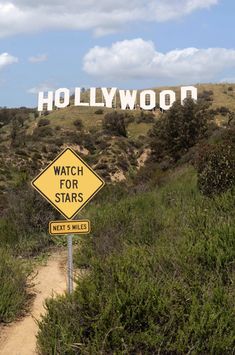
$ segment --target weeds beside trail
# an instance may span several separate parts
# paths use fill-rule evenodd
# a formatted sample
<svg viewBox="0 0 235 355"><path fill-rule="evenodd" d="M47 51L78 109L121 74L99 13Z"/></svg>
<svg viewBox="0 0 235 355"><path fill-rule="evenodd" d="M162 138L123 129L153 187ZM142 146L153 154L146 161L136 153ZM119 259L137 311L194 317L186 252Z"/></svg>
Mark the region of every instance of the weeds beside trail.
<svg viewBox="0 0 235 355"><path fill-rule="evenodd" d="M30 304L30 312L25 313L24 316L8 325L0 328L0 355L33 355L37 354L36 347L36 335L38 331L38 327L37 322L45 311L44 304L45 299L52 296L64 293L66 288L66 274L65 270L66 250L62 249L56 252L53 252L47 260L45 264L37 267L33 285L31 285L31 292L34 296ZM17 290L14 290L14 294L12 294L11 299L14 297L15 303L15 307L18 307L17 311L20 309L18 300L18 296ZM19 288L23 288L23 285L18 285Z"/></svg>
<svg viewBox="0 0 235 355"><path fill-rule="evenodd" d="M165 186L142 193L122 196L111 203L112 195L101 203L88 209L93 231L90 237L84 237L81 251L75 256L77 265L90 268L87 276L77 281L78 285L73 296L62 297L47 301L47 313L40 324L38 342L42 354L148 354L185 353L200 354L204 353L223 354L231 354L234 350L234 275L235 233L234 218L235 212L234 193L230 191L213 199L206 198L199 194L196 185L196 177L193 169L189 168L173 174Z"/></svg>
<svg viewBox="0 0 235 355"><path fill-rule="evenodd" d="M13 258L7 250L0 249L0 308L0 323L6 323L10 322L22 313L22 310L25 306L28 297L26 289L27 279L26 271L22 264L22 262Z"/></svg>

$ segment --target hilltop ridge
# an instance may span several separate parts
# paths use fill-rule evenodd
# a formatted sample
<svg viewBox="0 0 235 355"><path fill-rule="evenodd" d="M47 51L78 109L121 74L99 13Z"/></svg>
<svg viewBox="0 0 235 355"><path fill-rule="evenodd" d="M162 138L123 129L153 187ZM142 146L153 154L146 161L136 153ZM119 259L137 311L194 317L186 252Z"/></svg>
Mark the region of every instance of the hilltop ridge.
<svg viewBox="0 0 235 355"><path fill-rule="evenodd" d="M55 157L57 153L67 146L71 146L82 156L108 181L117 181L124 180L128 174L138 169L141 161L147 159L150 151L149 146L148 133L161 114L160 110L148 112L137 109L132 111L116 109L69 106L63 109L45 112L40 116L36 110L23 108L19 109L0 109L0 166L1 172L0 191L5 191L7 187L17 184L17 181L23 179L25 174L30 171L32 175L44 167L50 161ZM235 84L198 84L198 100L208 104L213 114L213 122L217 125L222 126L228 122L228 114L235 111ZM103 129L105 115L116 111L123 115L126 128L126 136L111 134ZM171 89L175 90L177 99L179 99L180 87L162 87L155 90ZM87 94L84 90L83 99L85 100Z"/></svg>

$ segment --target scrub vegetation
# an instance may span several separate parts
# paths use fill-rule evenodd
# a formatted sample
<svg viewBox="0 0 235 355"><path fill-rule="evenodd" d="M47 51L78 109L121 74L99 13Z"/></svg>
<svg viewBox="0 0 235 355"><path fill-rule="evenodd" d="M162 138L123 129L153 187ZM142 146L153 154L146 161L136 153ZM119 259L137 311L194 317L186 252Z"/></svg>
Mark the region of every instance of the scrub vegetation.
<svg viewBox="0 0 235 355"><path fill-rule="evenodd" d="M14 259L11 255L6 249L0 248L0 308L0 323L7 323L12 321L18 316L22 315L22 310L26 307L26 303L28 296L26 291L27 281L27 274L26 269L22 262Z"/></svg>
<svg viewBox="0 0 235 355"><path fill-rule="evenodd" d="M47 236L48 222L60 218L57 212L32 189L29 182L65 147L70 146L103 177L107 184L80 216L92 219L92 233L88 236L76 238L80 246L74 254L76 267L84 270L83 276L75 280L77 286L73 296L55 297L46 301L47 312L39 324L38 347L41 354L172 354L176 353L207 354L232 354L235 350L234 314L235 198L235 134L233 86L217 85L200 85L198 105L188 99L183 107L177 101L168 113L162 113L158 110L152 113L111 111L105 108L98 112L92 109L70 107L50 113L46 112L40 118L35 111L26 109L0 110L0 313L0 324L10 322L22 314L28 303L28 262L53 246L57 240Z"/></svg>
<svg viewBox="0 0 235 355"><path fill-rule="evenodd" d="M196 174L193 168L185 167L170 173L164 186L151 189L145 192L132 193L125 197L126 193L120 186L120 201L112 201L112 192L99 206L89 209L89 217L92 221L93 231L90 237L82 239L82 249L74 255L78 267L88 269L85 277L76 280L77 286L74 295L47 300L47 314L39 325L40 329L38 340L42 354L112 354L195 353L231 354L234 350L234 280L235 226L234 191L230 190L212 200L202 196L198 190Z"/></svg>
<svg viewBox="0 0 235 355"><path fill-rule="evenodd" d="M235 174L234 128L230 126L221 130L211 124L212 114L207 105L196 105L189 99L183 107L177 103L155 123L149 134L149 140L152 150L151 158L142 169L125 183L108 187L106 194L92 207L86 213L92 221L92 235L81 239L81 247L75 256L77 267L86 269L86 275L76 280L77 286L75 293L71 296L66 296L46 301L47 313L39 325L38 344L42 354L153 354L158 353L229 354L235 351L234 310L235 204L234 192Z"/></svg>

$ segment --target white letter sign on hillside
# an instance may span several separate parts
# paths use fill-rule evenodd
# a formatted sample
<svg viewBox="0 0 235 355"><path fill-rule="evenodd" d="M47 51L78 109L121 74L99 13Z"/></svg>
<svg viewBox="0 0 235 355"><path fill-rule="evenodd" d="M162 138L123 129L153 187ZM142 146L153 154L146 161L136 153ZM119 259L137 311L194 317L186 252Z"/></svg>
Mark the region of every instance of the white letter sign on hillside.
<svg viewBox="0 0 235 355"><path fill-rule="evenodd" d="M145 90L140 93L140 108L141 108L145 110L151 110L155 108L156 106L156 95L154 91L152 90ZM147 97L149 98L149 102L147 104Z"/></svg>
<svg viewBox="0 0 235 355"><path fill-rule="evenodd" d="M44 110L44 105L47 106L46 110L51 111L53 110L53 102L54 96L53 91L49 91L47 94L47 96L46 98L44 92L39 92L38 101L38 111L40 111L40 112Z"/></svg>
<svg viewBox="0 0 235 355"><path fill-rule="evenodd" d="M160 107L164 110L169 110L172 106L173 104L176 100L176 95L174 91L170 90L165 90L160 93Z"/></svg>
<svg viewBox="0 0 235 355"><path fill-rule="evenodd" d="M68 106L70 102L70 94L69 90L65 88L61 88L61 89L56 90L55 95L55 106L58 108L64 108Z"/></svg>
<svg viewBox="0 0 235 355"><path fill-rule="evenodd" d="M197 99L197 88L192 86L187 86L189 87L181 87L181 102L183 106L183 101L187 98L189 97L196 101Z"/></svg>
<svg viewBox="0 0 235 355"><path fill-rule="evenodd" d="M108 108L112 108L112 104L117 91L117 88L111 88L111 89L108 93L108 89L106 88L102 88L102 94L106 103L106 107Z"/></svg>
<svg viewBox="0 0 235 355"><path fill-rule="evenodd" d="M137 106L138 90L119 90L114 87L110 89L103 87L99 89L102 95L101 99L97 100L97 93L98 89L93 87L86 91L90 95L86 102L81 101L81 88L77 87L74 91L74 106L99 107L113 108L112 107L118 93L120 101L120 107L123 111L127 109L134 110ZM59 109L64 108L70 105L70 100L73 92L66 88L59 88L54 94L52 90L47 93L39 92L38 99L38 111L53 111L53 106ZM143 90L139 92L140 108L146 110L153 110L157 104L157 93L153 90ZM169 110L175 101L177 96L173 90L165 90L160 92L159 97L159 107L164 110ZM191 98L196 101L197 99L197 88L193 86L181 87L181 104L187 98Z"/></svg>
<svg viewBox="0 0 235 355"><path fill-rule="evenodd" d="M104 107L104 103L102 102L96 102L96 88L91 88L90 91L90 106L93 107Z"/></svg>
<svg viewBox="0 0 235 355"><path fill-rule="evenodd" d="M77 106L89 106L89 103L87 102L81 102L81 89L79 88L75 88L75 92L74 105Z"/></svg>
<svg viewBox="0 0 235 355"><path fill-rule="evenodd" d="M137 90L133 90L132 92L129 90L120 90L119 93L120 94L121 108L122 110L126 110L128 107L131 110L133 110L135 106L137 97Z"/></svg>

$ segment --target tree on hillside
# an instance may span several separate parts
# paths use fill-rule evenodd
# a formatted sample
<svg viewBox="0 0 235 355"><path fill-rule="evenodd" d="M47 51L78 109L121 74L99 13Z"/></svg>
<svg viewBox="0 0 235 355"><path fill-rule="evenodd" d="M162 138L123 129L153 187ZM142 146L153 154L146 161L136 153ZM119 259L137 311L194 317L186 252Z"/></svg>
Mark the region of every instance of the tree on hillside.
<svg viewBox="0 0 235 355"><path fill-rule="evenodd" d="M202 145L198 151L195 161L195 165L197 172L197 181L199 189L204 195L211 196L222 193L231 188L235 185L235 128L232 127L223 131L221 136L218 141L215 141L209 144Z"/></svg>
<svg viewBox="0 0 235 355"><path fill-rule="evenodd" d="M15 115L11 122L11 128L10 132L11 142L11 146L16 147L17 147L24 144L25 140L25 138L21 131L20 130L23 126L23 118L18 119L20 118L16 117Z"/></svg>
<svg viewBox="0 0 235 355"><path fill-rule="evenodd" d="M45 118L41 118L38 122L38 127L42 127L47 126L50 124L50 120Z"/></svg>
<svg viewBox="0 0 235 355"><path fill-rule="evenodd" d="M150 132L151 146L155 159L159 161L164 157L167 156L171 157L176 162L183 154L187 152L189 148L196 144L201 137L205 134L207 127L207 121L208 117L207 106L197 104L191 99L186 99L183 106L179 101L175 102L169 111L162 115L160 119L155 124Z"/></svg>
<svg viewBox="0 0 235 355"><path fill-rule="evenodd" d="M115 111L116 112L111 112L106 114L104 117L103 125L103 129L109 133L118 136L122 136L127 137L127 134L125 122L125 118L123 114Z"/></svg>

